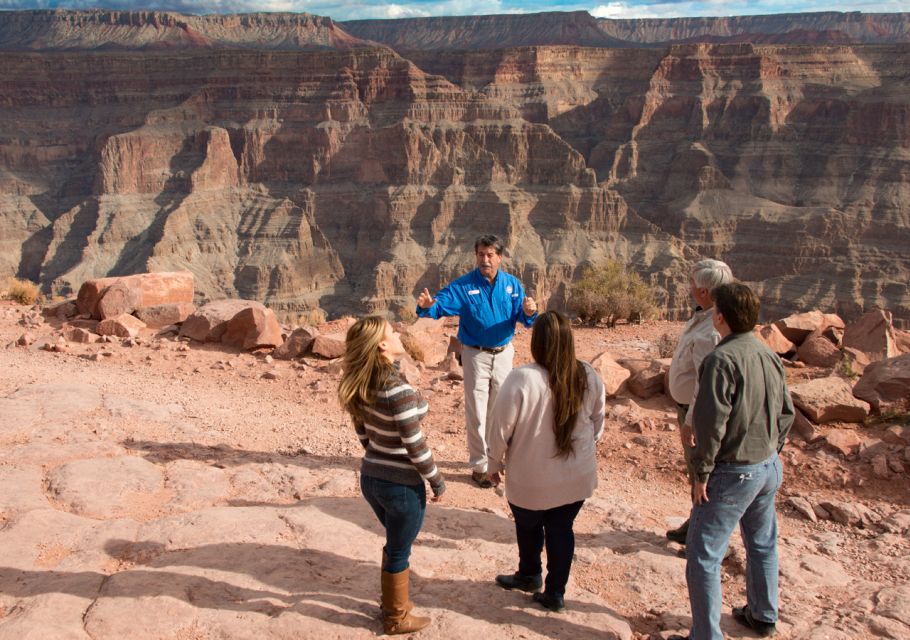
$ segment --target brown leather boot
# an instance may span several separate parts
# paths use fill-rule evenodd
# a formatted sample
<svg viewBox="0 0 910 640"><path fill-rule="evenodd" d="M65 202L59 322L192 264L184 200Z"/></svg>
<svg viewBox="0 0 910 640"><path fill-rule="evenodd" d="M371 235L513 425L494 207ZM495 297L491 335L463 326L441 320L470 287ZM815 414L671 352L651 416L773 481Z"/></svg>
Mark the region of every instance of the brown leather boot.
<svg viewBox="0 0 910 640"><path fill-rule="evenodd" d="M410 612L413 606L409 599L409 568L401 572L392 574L386 572L382 572L382 609L384 613L383 623L385 634L392 635L410 633L418 631L429 625L432 620L428 617L422 617L414 615Z"/></svg>

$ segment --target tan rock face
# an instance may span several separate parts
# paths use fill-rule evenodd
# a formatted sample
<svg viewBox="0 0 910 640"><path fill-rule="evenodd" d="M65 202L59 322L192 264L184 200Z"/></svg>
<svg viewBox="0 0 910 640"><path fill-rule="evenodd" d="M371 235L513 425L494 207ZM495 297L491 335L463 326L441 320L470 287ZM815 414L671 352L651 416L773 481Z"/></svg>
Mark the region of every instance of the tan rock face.
<svg viewBox="0 0 910 640"><path fill-rule="evenodd" d="M790 390L794 405L800 409L816 424L839 421L844 422L863 422L869 413L869 403L854 397L850 384L841 378L832 376L792 385Z"/></svg>

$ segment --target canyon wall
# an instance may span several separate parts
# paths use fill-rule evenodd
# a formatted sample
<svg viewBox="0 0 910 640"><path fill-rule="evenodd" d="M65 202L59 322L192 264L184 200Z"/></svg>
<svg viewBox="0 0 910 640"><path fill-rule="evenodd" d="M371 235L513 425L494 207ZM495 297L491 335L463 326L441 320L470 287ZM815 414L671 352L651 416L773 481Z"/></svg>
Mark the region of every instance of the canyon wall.
<svg viewBox="0 0 910 640"><path fill-rule="evenodd" d="M509 269L522 277L532 294L555 307L564 304L568 285L590 264L618 257L656 285L669 318L687 314L687 270L699 257L719 257L761 291L767 317L811 306L835 308L849 318L874 305L891 309L898 324L910 321L910 53L908 45L823 45L687 44L661 48L530 46L472 51L402 49L396 53L321 18L234 17L223 37L165 49L146 33L136 51L105 45L104 35L82 23L81 36L94 50L53 46L45 50L24 36L0 60L0 272L39 281L48 292L66 294L87 278L149 270L192 270L201 299L238 296L259 300L290 316L319 306L332 314L411 309L416 291L436 288L471 265L473 237L490 231L506 238ZM144 34L151 19L178 25L183 16L94 12L91 21L116 23L111 40L127 42L130 22ZM283 36L289 25L322 25L336 40L302 38L296 51ZM30 32L62 34L67 12L31 12L42 26ZM248 23L275 36L260 47L239 47Z"/></svg>

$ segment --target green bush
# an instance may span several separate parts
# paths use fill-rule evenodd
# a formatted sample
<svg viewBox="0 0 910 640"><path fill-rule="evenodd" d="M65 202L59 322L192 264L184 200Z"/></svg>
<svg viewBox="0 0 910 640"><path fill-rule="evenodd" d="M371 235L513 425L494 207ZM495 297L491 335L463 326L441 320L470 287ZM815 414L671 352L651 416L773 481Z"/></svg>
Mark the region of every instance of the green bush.
<svg viewBox="0 0 910 640"><path fill-rule="evenodd" d="M654 315L656 309L653 288L642 280L638 274L627 269L617 260L609 260L605 265L586 269L581 279L572 285L568 301L568 308L576 314L581 321L592 325L604 320L611 328L620 319L644 319Z"/></svg>
<svg viewBox="0 0 910 640"><path fill-rule="evenodd" d="M30 281L13 278L9 278L7 285L7 291L6 298L17 302L24 305L31 305L36 303L40 297L40 291L37 285Z"/></svg>

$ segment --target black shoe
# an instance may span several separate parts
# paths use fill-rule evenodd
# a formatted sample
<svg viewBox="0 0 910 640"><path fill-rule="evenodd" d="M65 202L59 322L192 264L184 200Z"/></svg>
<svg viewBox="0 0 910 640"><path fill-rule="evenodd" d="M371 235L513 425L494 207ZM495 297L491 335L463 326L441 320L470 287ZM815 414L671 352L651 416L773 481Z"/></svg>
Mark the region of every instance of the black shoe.
<svg viewBox="0 0 910 640"><path fill-rule="evenodd" d="M477 471L473 471L471 477L474 483L476 484L481 488L491 488L493 485L487 473Z"/></svg>
<svg viewBox="0 0 910 640"><path fill-rule="evenodd" d="M666 533L666 537L671 541L680 544L685 545L689 526L689 521L688 519L676 529L668 530Z"/></svg>
<svg viewBox="0 0 910 640"><path fill-rule="evenodd" d="M732 608L732 614L735 620L742 625L753 630L761 637L768 637L776 634L776 624L772 622L766 622L755 619L752 615L748 605L741 607L736 607Z"/></svg>
<svg viewBox="0 0 910 640"><path fill-rule="evenodd" d="M517 573L513 574L497 575L495 580L498 585L509 590L515 589L531 593L539 592L542 587L542 580L540 576L523 576Z"/></svg>
<svg viewBox="0 0 910 640"><path fill-rule="evenodd" d="M550 594L545 591L543 592L533 593L533 600L545 608L556 613L561 613L566 611L563 597Z"/></svg>

